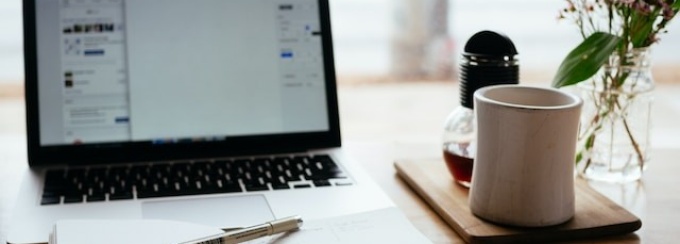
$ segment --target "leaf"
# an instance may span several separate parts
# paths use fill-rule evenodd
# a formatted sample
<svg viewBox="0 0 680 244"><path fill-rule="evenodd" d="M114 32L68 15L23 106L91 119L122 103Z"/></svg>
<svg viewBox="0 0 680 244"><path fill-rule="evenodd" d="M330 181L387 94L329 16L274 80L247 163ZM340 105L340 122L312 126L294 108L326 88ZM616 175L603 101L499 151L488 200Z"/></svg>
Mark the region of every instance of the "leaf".
<svg viewBox="0 0 680 244"><path fill-rule="evenodd" d="M652 35L653 29L655 25L655 21L648 16L637 12L633 14L631 22L632 27L630 29L631 40L631 44L636 48L643 47L651 45L649 37ZM658 16L660 9L657 9L654 13L649 16Z"/></svg>
<svg viewBox="0 0 680 244"><path fill-rule="evenodd" d="M610 34L602 32L597 32L592 34L568 54L562 62L552 82L552 86L557 88L575 84L585 80L593 76L608 59L621 41L620 37Z"/></svg>

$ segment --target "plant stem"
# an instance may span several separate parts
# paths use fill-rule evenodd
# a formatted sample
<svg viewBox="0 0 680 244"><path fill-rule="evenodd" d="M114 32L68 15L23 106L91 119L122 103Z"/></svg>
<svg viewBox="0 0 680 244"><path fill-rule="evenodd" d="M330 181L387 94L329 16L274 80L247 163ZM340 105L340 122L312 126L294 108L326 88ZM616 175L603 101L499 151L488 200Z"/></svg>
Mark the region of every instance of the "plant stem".
<svg viewBox="0 0 680 244"><path fill-rule="evenodd" d="M634 137L632 132L628 124L627 118L623 115L622 120L623 124L627 134L635 151L637 155L640 167L640 171L642 172L645 163L644 156L637 141ZM616 105L620 108L618 109L622 109L620 105L617 100L617 104ZM635 96L628 98L629 99L633 99L634 97Z"/></svg>
<svg viewBox="0 0 680 244"><path fill-rule="evenodd" d="M618 67L614 72L604 71L602 84L604 89L600 90L596 88L595 82L591 96L593 104L596 109L596 112L588 124L581 140L586 139L581 154L585 156L586 161L583 169L584 173L592 163L592 157L584 153L592 150L595 145L595 140L605 121L609 121L613 124L609 127L609 131L614 129L617 118L621 119L627 137L630 141L640 165L641 172L645 163L645 157L637 140L636 140L626 117L629 103L636 98L635 94L628 96L622 95L624 80L628 79L631 71L627 66L627 56L619 57L618 61L608 67ZM620 111L620 117L616 116L608 119L603 119L610 117L612 113L619 114L615 111ZM627 100L626 106L622 106L621 102L619 98L623 98ZM612 159L610 157L610 168ZM626 165L631 163L627 161ZM609 132L615 133L613 130ZM581 160L585 159L581 156Z"/></svg>

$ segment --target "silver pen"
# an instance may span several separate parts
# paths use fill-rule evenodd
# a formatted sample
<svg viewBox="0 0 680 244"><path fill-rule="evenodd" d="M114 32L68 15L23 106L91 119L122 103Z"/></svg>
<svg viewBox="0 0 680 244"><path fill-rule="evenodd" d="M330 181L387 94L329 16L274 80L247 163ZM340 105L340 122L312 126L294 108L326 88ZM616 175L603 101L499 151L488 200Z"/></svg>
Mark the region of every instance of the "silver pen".
<svg viewBox="0 0 680 244"><path fill-rule="evenodd" d="M289 231L302 227L303 221L300 216L292 216L290 217L282 218L267 222L263 224L243 228L223 233L181 243L179 244L233 244L240 243L259 238Z"/></svg>

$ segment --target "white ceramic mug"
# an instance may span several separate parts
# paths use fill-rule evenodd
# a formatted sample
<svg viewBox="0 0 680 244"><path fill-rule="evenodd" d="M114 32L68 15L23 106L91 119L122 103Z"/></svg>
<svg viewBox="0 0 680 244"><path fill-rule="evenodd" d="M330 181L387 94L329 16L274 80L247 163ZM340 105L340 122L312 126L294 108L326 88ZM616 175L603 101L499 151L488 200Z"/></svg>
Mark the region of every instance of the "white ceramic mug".
<svg viewBox="0 0 680 244"><path fill-rule="evenodd" d="M510 85L500 85L478 89L474 95L474 105L477 121L477 138L478 146L474 166L469 201L472 213L483 219L493 222L515 226L536 227L556 225L567 221L574 216L575 209L574 172L575 153L582 100L578 97L555 89Z"/></svg>

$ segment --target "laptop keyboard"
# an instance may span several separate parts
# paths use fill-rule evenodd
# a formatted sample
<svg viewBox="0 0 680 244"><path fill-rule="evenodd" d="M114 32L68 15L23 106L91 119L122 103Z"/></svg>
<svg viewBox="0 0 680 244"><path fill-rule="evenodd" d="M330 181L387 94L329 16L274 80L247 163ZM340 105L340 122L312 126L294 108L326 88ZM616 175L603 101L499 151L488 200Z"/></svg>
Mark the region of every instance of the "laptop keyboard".
<svg viewBox="0 0 680 244"><path fill-rule="evenodd" d="M320 155L304 156L267 157L229 160L224 159L136 165L70 168L47 170L41 205L93 202L189 195L285 190L303 188L341 186L353 184L346 175L328 155Z"/></svg>

